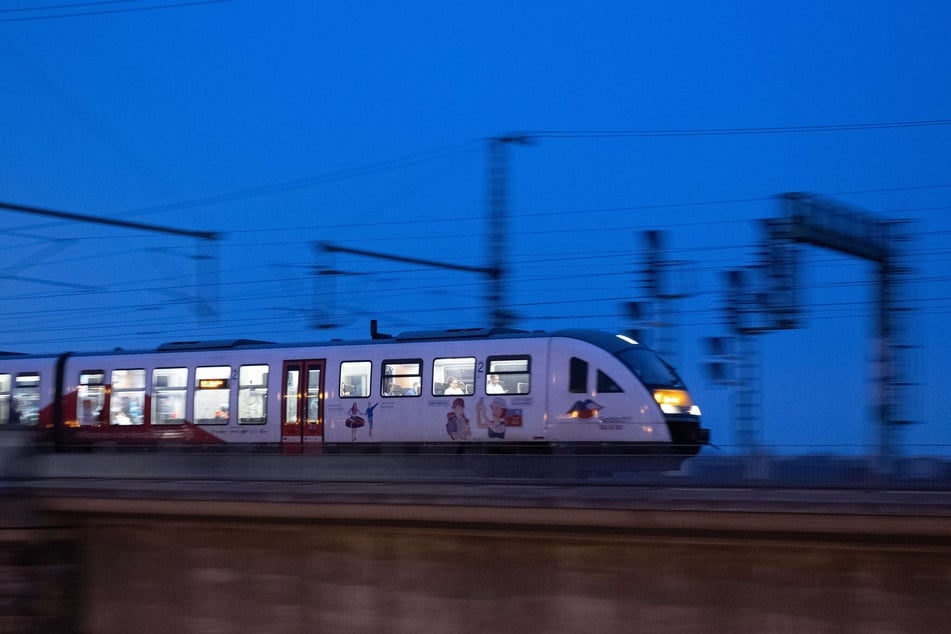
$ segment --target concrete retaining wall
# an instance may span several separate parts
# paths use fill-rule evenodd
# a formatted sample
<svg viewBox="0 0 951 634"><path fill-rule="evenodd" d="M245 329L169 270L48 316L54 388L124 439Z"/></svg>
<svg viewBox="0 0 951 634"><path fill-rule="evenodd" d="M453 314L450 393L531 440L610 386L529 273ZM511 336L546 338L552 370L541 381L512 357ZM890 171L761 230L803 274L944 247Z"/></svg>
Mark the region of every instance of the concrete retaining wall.
<svg viewBox="0 0 951 634"><path fill-rule="evenodd" d="M530 530L524 524L505 526L505 509L498 509L497 523L461 525L412 525L374 521L243 521L238 518L88 517L81 529L83 570L77 589L85 631L106 633L229 632L469 632L506 631L593 632L855 631L868 632L928 631L951 618L951 551L946 544L864 543L842 538L818 541L773 535L770 539L706 538L701 535L635 535L552 526Z"/></svg>

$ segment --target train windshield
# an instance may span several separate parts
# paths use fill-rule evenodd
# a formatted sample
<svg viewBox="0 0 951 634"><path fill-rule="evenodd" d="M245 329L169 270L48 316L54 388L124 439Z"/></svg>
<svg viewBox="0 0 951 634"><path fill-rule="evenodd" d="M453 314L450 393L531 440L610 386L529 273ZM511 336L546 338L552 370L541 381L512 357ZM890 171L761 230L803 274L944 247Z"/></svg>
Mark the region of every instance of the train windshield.
<svg viewBox="0 0 951 634"><path fill-rule="evenodd" d="M675 370L653 351L645 348L630 348L617 354L618 358L630 369L634 372L645 386L653 388L657 387L685 389L685 385Z"/></svg>

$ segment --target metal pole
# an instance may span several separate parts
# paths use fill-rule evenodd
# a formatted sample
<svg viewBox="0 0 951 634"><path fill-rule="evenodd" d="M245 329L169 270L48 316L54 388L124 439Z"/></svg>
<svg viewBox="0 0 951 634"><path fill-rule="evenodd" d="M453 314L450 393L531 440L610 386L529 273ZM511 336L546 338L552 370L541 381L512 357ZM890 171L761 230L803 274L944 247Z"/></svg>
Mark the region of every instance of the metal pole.
<svg viewBox="0 0 951 634"><path fill-rule="evenodd" d="M489 283L486 300L492 311L492 328L504 328L509 326L512 319L512 313L505 308L506 297L505 280L505 260L508 250L507 238L508 230L508 160L507 145L514 143L528 144L528 135L511 134L505 136L493 137L488 140L488 231L487 274Z"/></svg>

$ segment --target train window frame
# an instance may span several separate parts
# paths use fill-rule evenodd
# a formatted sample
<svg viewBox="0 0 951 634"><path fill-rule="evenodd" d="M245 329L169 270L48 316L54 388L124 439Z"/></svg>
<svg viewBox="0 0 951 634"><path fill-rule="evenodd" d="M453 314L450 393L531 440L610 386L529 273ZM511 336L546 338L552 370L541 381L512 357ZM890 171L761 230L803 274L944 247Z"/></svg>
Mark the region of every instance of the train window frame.
<svg viewBox="0 0 951 634"><path fill-rule="evenodd" d="M469 356L459 356L455 357L445 357L435 358L432 365L433 371L433 377L431 383L431 392L433 396L472 396L474 392L476 369L476 358ZM465 388L462 393L446 393L450 385L450 379L454 379L460 382Z"/></svg>
<svg viewBox="0 0 951 634"><path fill-rule="evenodd" d="M420 396L422 381L422 374L423 360L419 358L411 358L407 359L384 359L381 365L382 370L380 392L384 398L398 398ZM393 386L397 387L399 391L395 393L390 393Z"/></svg>
<svg viewBox="0 0 951 634"><path fill-rule="evenodd" d="M231 401L231 390L232 369L231 365L209 365L195 367L193 386L193 417L196 424L203 425L226 425L230 423Z"/></svg>
<svg viewBox="0 0 951 634"><path fill-rule="evenodd" d="M106 373L104 369L86 369L80 371L77 386L76 423L81 426L98 425L102 423L103 415L106 399L106 384L105 379ZM84 407L84 403L90 403L91 407L87 415Z"/></svg>
<svg viewBox="0 0 951 634"><path fill-rule="evenodd" d="M110 384L111 399L109 417L110 425L125 426L140 426L145 424L146 413L144 408L146 389L146 370L141 367L138 368L117 368L110 371ZM129 411L125 411L122 402L123 398L135 399L130 401ZM117 382L118 377L134 379L130 381ZM122 422L121 414L129 422ZM133 411L132 405L136 405ZM135 377L141 379L136 381Z"/></svg>
<svg viewBox="0 0 951 634"><path fill-rule="evenodd" d="M513 354L511 355L493 355L486 358L486 365L485 386L486 394L498 393L524 395L531 393L531 355L523 354ZM497 376L503 388L503 392L488 392L492 376ZM509 366L520 364L524 366L515 368Z"/></svg>
<svg viewBox="0 0 951 634"><path fill-rule="evenodd" d="M245 364L238 367L238 425L255 425L266 424L268 408L268 384L270 373L269 364ZM255 412L260 408L261 416L250 415ZM262 380L260 384L254 383L254 378ZM252 378L247 375L253 372L257 372ZM261 367L264 371L260 372Z"/></svg>
<svg viewBox="0 0 951 634"><path fill-rule="evenodd" d="M341 398L366 398L371 395L372 387L372 369L373 363L369 360L347 360L341 362L339 375L340 383L340 391L339 393ZM347 383L346 379L357 378L361 380L356 384L352 383ZM357 390L358 386L363 389L363 391Z"/></svg>

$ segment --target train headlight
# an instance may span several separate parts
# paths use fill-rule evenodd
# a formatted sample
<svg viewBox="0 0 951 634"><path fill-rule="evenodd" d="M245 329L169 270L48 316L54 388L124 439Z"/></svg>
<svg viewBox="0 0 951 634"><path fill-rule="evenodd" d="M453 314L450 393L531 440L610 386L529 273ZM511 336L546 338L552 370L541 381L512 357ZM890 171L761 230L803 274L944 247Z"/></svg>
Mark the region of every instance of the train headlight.
<svg viewBox="0 0 951 634"><path fill-rule="evenodd" d="M685 390L663 389L656 389L653 394L656 402L661 405L671 405L681 407L688 407L693 404L689 395Z"/></svg>
<svg viewBox="0 0 951 634"><path fill-rule="evenodd" d="M700 411L698 406L694 405L690 397L689 393L684 390L664 389L658 389L653 392L655 400L665 414L681 414L686 412L692 415L700 415Z"/></svg>

